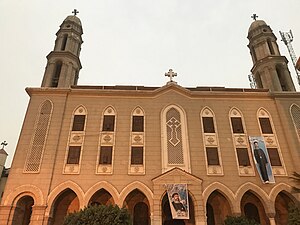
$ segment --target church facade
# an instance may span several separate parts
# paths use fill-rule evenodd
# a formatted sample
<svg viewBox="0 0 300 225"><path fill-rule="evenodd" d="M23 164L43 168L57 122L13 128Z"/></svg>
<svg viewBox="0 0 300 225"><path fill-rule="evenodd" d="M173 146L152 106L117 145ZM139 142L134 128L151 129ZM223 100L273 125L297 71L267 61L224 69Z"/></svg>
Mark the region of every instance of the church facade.
<svg viewBox="0 0 300 225"><path fill-rule="evenodd" d="M0 206L0 224L13 225L61 225L66 214L81 209L90 204L115 204L128 209L132 217L133 225L156 225L177 224L178 220L172 218L166 185L175 184L186 184L188 197L188 217L180 222L187 225L221 225L226 217L243 215L254 219L262 225L287 225L288 204L298 204L300 197L292 191L293 181L289 178L295 172L300 171L300 93L296 91L287 66L287 59L280 54L275 37L270 27L263 20L254 20L248 31L249 47L253 63L252 72L256 81L257 89L210 87L183 88L173 80L174 73L171 69L167 74L171 80L163 87L123 86L91 86L77 85L81 65L79 57L82 43L82 24L77 16L68 16L62 23L58 32L54 49L47 57L47 64L41 87L30 88L26 89L30 99L14 158ZM259 137L264 145L269 167L268 174L270 179L262 180L260 168L254 156L252 137Z"/></svg>

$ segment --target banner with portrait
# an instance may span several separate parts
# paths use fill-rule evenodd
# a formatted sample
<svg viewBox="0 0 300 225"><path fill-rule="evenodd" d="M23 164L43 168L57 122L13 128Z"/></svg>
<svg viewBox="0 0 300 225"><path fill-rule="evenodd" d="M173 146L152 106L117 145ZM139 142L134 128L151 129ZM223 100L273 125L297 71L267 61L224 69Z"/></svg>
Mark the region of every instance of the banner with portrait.
<svg viewBox="0 0 300 225"><path fill-rule="evenodd" d="M252 151L253 158L258 172L263 183L275 183L275 180L272 171L272 169L267 149L265 145L264 138L260 136L249 136L249 139Z"/></svg>
<svg viewBox="0 0 300 225"><path fill-rule="evenodd" d="M174 219L189 219L189 212L188 195L187 184L167 184L166 187L171 211L173 220Z"/></svg>

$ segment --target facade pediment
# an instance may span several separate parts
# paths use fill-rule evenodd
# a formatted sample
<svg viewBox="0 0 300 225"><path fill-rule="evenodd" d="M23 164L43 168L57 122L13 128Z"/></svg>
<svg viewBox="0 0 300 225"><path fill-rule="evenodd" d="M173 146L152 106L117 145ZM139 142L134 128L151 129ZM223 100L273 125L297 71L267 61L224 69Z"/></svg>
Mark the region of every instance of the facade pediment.
<svg viewBox="0 0 300 225"><path fill-rule="evenodd" d="M176 167L172 169L152 179L154 185L159 184L173 184L177 183L196 184L202 186L202 179L187 172L179 168Z"/></svg>

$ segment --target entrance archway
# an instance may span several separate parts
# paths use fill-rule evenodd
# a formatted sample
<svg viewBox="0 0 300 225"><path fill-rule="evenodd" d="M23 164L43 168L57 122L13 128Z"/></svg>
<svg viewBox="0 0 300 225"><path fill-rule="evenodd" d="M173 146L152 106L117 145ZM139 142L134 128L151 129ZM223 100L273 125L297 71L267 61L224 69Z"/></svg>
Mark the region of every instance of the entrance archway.
<svg viewBox="0 0 300 225"><path fill-rule="evenodd" d="M65 190L59 194L52 207L52 220L50 220L48 224L53 225L59 225L63 224L64 218L68 213L71 213L79 210L79 201L77 196L75 192L70 189Z"/></svg>
<svg viewBox="0 0 300 225"><path fill-rule="evenodd" d="M206 206L206 211L207 221L207 225L215 225L214 213L213 206L212 208L211 204L207 203Z"/></svg>
<svg viewBox="0 0 300 225"><path fill-rule="evenodd" d="M276 225L284 225L288 224L288 209L290 204L292 205L294 204L292 200L288 195L283 192L280 192L277 196L275 200L275 207L276 213L275 217Z"/></svg>
<svg viewBox="0 0 300 225"><path fill-rule="evenodd" d="M32 206L34 205L34 201L32 197L30 196L25 196L21 198L17 201L16 207L14 212L12 224L25 225L29 225L30 223L31 216L32 212Z"/></svg>
<svg viewBox="0 0 300 225"><path fill-rule="evenodd" d="M188 196L189 210L189 219L187 220L172 219L171 209L170 206L168 198L167 193L163 197L161 205L162 211L162 225L195 225L195 219L194 206L192 198L191 199L190 195Z"/></svg>
<svg viewBox="0 0 300 225"><path fill-rule="evenodd" d="M232 214L230 205L228 201L225 196L218 191L213 191L210 195L207 201L207 206L206 204L207 212L207 221L208 225L222 225L227 216L231 215Z"/></svg>
<svg viewBox="0 0 300 225"><path fill-rule="evenodd" d="M96 205L114 205L115 203L113 198L109 192L104 189L100 189L93 195L89 201L89 204Z"/></svg>
<svg viewBox="0 0 300 225"><path fill-rule="evenodd" d="M269 220L265 212L264 206L263 205L259 198L251 192L249 191L247 191L243 196L241 202L241 210L243 215L248 218L253 219L261 225L269 225Z"/></svg>
<svg viewBox="0 0 300 225"><path fill-rule="evenodd" d="M131 192L128 195L125 199L123 206L125 206L128 210L131 215L133 221L133 225L150 225L150 218L149 203L147 198L140 190L136 189Z"/></svg>

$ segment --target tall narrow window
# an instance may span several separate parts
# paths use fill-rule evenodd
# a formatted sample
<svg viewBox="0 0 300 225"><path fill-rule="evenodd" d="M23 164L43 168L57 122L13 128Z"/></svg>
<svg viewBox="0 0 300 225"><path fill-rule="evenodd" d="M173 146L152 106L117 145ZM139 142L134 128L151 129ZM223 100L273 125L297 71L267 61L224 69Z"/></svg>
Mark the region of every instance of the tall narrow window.
<svg viewBox="0 0 300 225"><path fill-rule="evenodd" d="M259 118L259 120L261 128L263 134L273 134L272 128L271 125L269 118Z"/></svg>
<svg viewBox="0 0 300 225"><path fill-rule="evenodd" d="M133 116L132 119L132 131L135 132L143 132L144 130L144 116Z"/></svg>
<svg viewBox="0 0 300 225"><path fill-rule="evenodd" d="M232 129L233 133L244 133L243 125L242 122L242 118L240 117L231 117L231 121Z"/></svg>
<svg viewBox="0 0 300 225"><path fill-rule="evenodd" d="M84 146L86 124L87 118L87 112L86 108L82 105L79 105L73 112L73 116L71 121L71 125L69 134L68 143L68 147L66 152L64 168L63 169L63 173L68 174L78 174L80 173L81 161L81 155L83 155L84 151L83 145Z"/></svg>
<svg viewBox="0 0 300 225"><path fill-rule="evenodd" d="M256 52L255 51L254 47L251 46L251 54L254 62L258 61L257 60Z"/></svg>
<svg viewBox="0 0 300 225"><path fill-rule="evenodd" d="M61 72L62 66L62 62L57 62L55 66L54 74L53 74L51 87L57 87L58 85Z"/></svg>
<svg viewBox="0 0 300 225"><path fill-rule="evenodd" d="M272 43L270 39L267 40L268 47L270 51L270 54L273 55L275 54L274 49Z"/></svg>
<svg viewBox="0 0 300 225"><path fill-rule="evenodd" d="M216 147L206 147L206 151L207 157L208 165L219 165L219 161L218 150Z"/></svg>
<svg viewBox="0 0 300 225"><path fill-rule="evenodd" d="M171 164L183 164L183 158L182 143L181 122L180 114L175 108L171 108L167 113L167 120L166 125L167 129L168 147L168 163Z"/></svg>
<svg viewBox="0 0 300 225"><path fill-rule="evenodd" d="M296 130L298 136L299 142L300 140L300 107L297 105L293 104L290 109L291 116Z"/></svg>
<svg viewBox="0 0 300 225"><path fill-rule="evenodd" d="M99 138L99 144L100 142L99 148L100 150L98 154L97 160L96 173L101 174L113 174L114 156L115 147L116 123L116 119L117 117L115 109L111 106L109 106L104 109L102 116L102 125Z"/></svg>
<svg viewBox="0 0 300 225"><path fill-rule="evenodd" d="M114 115L104 115L103 121L103 125L102 130L105 131L114 131L115 117Z"/></svg>
<svg viewBox="0 0 300 225"><path fill-rule="evenodd" d="M81 151L81 146L69 146L69 149L67 159L67 164L79 164L80 157Z"/></svg>
<svg viewBox="0 0 300 225"><path fill-rule="evenodd" d="M272 169L272 175L286 175L286 170L285 168L283 159L276 133L270 114L264 109L262 108L258 110L258 115L259 123L261 131L261 136L262 136L264 140L265 146L267 150L270 162ZM276 165L276 169L272 168Z"/></svg>
<svg viewBox="0 0 300 225"><path fill-rule="evenodd" d="M100 157L99 164L112 164L112 151L113 147L111 146L101 146L100 153Z"/></svg>
<svg viewBox="0 0 300 225"><path fill-rule="evenodd" d="M131 164L134 165L143 165L143 147L132 147L131 150Z"/></svg>
<svg viewBox="0 0 300 225"><path fill-rule="evenodd" d="M187 128L186 115L183 109L176 105L170 105L163 109L161 114L162 136L162 150L163 148L162 157L162 167L163 165L162 171L164 172L176 167L180 168L186 171L191 171L190 162L189 148L188 143L189 143L188 138Z"/></svg>
<svg viewBox="0 0 300 225"><path fill-rule="evenodd" d="M221 158L221 153L220 149L218 136L216 122L215 117L213 112L210 108L206 107L200 113L201 117L203 136L204 149L206 160L207 175L219 175L223 174L223 170Z"/></svg>
<svg viewBox="0 0 300 225"><path fill-rule="evenodd" d="M25 164L24 172L39 172L42 160L44 150L49 129L53 107L52 102L48 100L47 100L41 104L39 112L36 119L34 130L32 136L32 138L31 145L27 154L27 156Z"/></svg>
<svg viewBox="0 0 300 225"><path fill-rule="evenodd" d="M215 131L213 117L202 117L203 125L204 133L215 133Z"/></svg>
<svg viewBox="0 0 300 225"><path fill-rule="evenodd" d="M251 165L252 161L250 161L251 152L250 151L247 132L243 122L243 115L241 111L237 108L233 107L230 111L229 114L231 126L233 145L235 149L236 156L237 162L237 169L240 177L241 176L254 176L255 173L253 165Z"/></svg>
<svg viewBox="0 0 300 225"><path fill-rule="evenodd" d="M84 130L85 120L85 115L74 115L73 125L72 127L72 131L82 131Z"/></svg>
<svg viewBox="0 0 300 225"><path fill-rule="evenodd" d="M61 48L62 52L63 51L67 48L66 47L68 36L66 33L63 37Z"/></svg>

